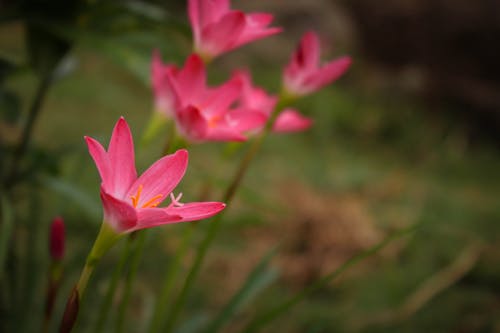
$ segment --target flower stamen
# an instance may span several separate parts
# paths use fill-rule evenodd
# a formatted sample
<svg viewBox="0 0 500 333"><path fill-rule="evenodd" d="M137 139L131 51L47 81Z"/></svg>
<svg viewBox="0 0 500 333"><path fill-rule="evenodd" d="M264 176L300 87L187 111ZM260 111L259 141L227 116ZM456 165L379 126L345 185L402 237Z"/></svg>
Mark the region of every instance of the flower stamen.
<svg viewBox="0 0 500 333"><path fill-rule="evenodd" d="M164 195L160 194L158 195L157 195L152 198L144 204L143 204L141 208L153 208L158 206L161 202L161 200L160 200L163 196Z"/></svg>
<svg viewBox="0 0 500 333"><path fill-rule="evenodd" d="M182 207L184 204L178 201L182 198L183 193L179 193L179 194L176 198L175 195L172 193L170 193L170 198L172 202L171 202L170 206L178 207Z"/></svg>
<svg viewBox="0 0 500 333"><path fill-rule="evenodd" d="M158 194L149 200L140 207L143 208L153 208L158 206L161 202L161 200L160 200L163 196L162 194ZM143 189L143 185L142 184L138 186L137 192L135 195L131 196L130 197L132 201L132 204L134 208L138 208L137 207L139 203L141 194Z"/></svg>
<svg viewBox="0 0 500 333"><path fill-rule="evenodd" d="M131 200L132 200L132 204L134 208L137 208L137 205L139 201L141 193L143 189L143 185L141 184L140 186L139 184L136 195L130 196Z"/></svg>

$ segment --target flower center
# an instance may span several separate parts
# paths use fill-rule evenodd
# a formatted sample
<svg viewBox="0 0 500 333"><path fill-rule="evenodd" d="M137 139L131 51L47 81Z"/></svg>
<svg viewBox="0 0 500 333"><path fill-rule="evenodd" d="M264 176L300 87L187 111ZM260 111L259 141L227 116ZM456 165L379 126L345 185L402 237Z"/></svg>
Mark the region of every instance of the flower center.
<svg viewBox="0 0 500 333"><path fill-rule="evenodd" d="M153 197L141 206L141 208L152 208L157 207L161 202L161 198L164 196L161 194L159 194ZM137 208L143 188L142 184L138 186L138 188L136 194L130 197L132 201L133 208Z"/></svg>
<svg viewBox="0 0 500 333"><path fill-rule="evenodd" d="M218 122L222 119L222 116L214 116L208 119L208 124L209 128L214 128L218 126Z"/></svg>

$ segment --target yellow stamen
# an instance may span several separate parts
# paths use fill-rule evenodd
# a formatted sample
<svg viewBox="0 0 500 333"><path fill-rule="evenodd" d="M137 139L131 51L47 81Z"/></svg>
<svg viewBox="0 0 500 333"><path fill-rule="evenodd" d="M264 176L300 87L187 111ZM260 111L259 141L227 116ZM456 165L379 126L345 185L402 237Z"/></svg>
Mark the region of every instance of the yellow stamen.
<svg viewBox="0 0 500 333"><path fill-rule="evenodd" d="M140 197L143 187L142 183L140 186L139 184L136 195L129 197L132 199L132 203L134 207L135 208L136 208L139 201Z"/></svg>
<svg viewBox="0 0 500 333"><path fill-rule="evenodd" d="M143 204L141 208L153 208L159 205L160 203L159 199L160 199L164 196L161 194L159 194L150 199L149 201L144 204Z"/></svg>
<svg viewBox="0 0 500 333"><path fill-rule="evenodd" d="M158 194L145 203L143 204L141 208L153 208L159 205L161 203L160 199L164 196L162 194ZM138 186L138 187L136 195L131 196L132 203L134 208L137 208L143 188L142 184Z"/></svg>

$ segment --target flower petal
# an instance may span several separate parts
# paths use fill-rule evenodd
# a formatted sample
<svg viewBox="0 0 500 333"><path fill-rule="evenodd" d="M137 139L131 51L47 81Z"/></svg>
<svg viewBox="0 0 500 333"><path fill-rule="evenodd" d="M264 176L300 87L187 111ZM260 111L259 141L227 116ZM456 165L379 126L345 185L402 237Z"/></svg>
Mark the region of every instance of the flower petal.
<svg viewBox="0 0 500 333"><path fill-rule="evenodd" d="M193 54L188 57L183 67L179 72L176 78L172 78L176 83L179 95L181 99L181 106L183 107L189 104L198 103L204 95L206 83L206 69L203 61L197 54Z"/></svg>
<svg viewBox="0 0 500 333"><path fill-rule="evenodd" d="M278 116L273 126L273 131L282 133L302 131L308 129L312 124L312 120L309 118L302 115L295 110L291 109L284 109Z"/></svg>
<svg viewBox="0 0 500 333"><path fill-rule="evenodd" d="M306 79L306 84L310 84L315 87L315 90L320 88L336 80L346 72L350 66L352 62L351 57L345 56L332 61L325 65L310 77Z"/></svg>
<svg viewBox="0 0 500 333"><path fill-rule="evenodd" d="M134 147L133 141L129 126L122 116L115 125L108 149L108 154L110 165L112 171L113 183L114 189L109 191L116 196L123 199L126 192L137 177L135 166Z"/></svg>
<svg viewBox="0 0 500 333"><path fill-rule="evenodd" d="M100 143L94 139L86 136L85 137L89 152L93 159L100 175L103 186L109 191L111 191L113 187L113 181L110 166L108 155Z"/></svg>
<svg viewBox="0 0 500 333"><path fill-rule="evenodd" d="M188 162L188 153L186 149L182 149L173 154L165 156L150 166L134 183L130 188L127 195L129 197L136 195L140 192L139 199L137 203L137 208L142 208L145 204L152 203L151 201L156 197L159 197L155 201L156 205L160 203L168 196L181 180L186 170ZM139 191L139 186L143 187Z"/></svg>
<svg viewBox="0 0 500 333"><path fill-rule="evenodd" d="M240 11L231 11L223 16L219 21L211 23L204 27L202 31L200 45L197 45L197 49L203 54L207 54L213 57L218 55L223 52L231 49L245 28L245 15Z"/></svg>
<svg viewBox="0 0 500 333"><path fill-rule="evenodd" d="M201 111L196 107L190 105L185 108L181 110L177 113L177 122L179 126L179 130L191 141L196 141L203 140L206 136L208 128L208 125L206 120L201 113Z"/></svg>
<svg viewBox="0 0 500 333"><path fill-rule="evenodd" d="M104 211L104 220L112 226L114 230L119 233L128 232L137 225L137 217L136 210L128 203L116 198L110 194L107 193L105 189L102 186L100 193L103 205Z"/></svg>
<svg viewBox="0 0 500 333"><path fill-rule="evenodd" d="M260 128L265 124L268 118L264 112L257 111L251 110L235 110L230 112L227 116L227 122L232 129L239 132L243 132L250 131L255 129Z"/></svg>
<svg viewBox="0 0 500 333"><path fill-rule="evenodd" d="M264 13L250 13L245 15L245 28L234 45L233 44L233 48L250 42L259 39L272 35L279 33L284 29L277 27L266 28L271 23L274 18L272 14Z"/></svg>
<svg viewBox="0 0 500 333"><path fill-rule="evenodd" d="M134 231L137 230L153 227L165 224L177 223L182 221L182 217L179 215L172 214L164 208L144 208L137 210L138 217L138 221L136 227L135 225Z"/></svg>
<svg viewBox="0 0 500 333"><path fill-rule="evenodd" d="M164 209L170 214L177 215L181 218L180 222L194 221L211 217L223 210L227 206L223 203L219 202L190 202L192 203L187 203L180 207L171 207Z"/></svg>
<svg viewBox="0 0 500 333"><path fill-rule="evenodd" d="M299 67L301 67L305 71L313 71L318 67L320 59L320 45L319 38L315 32L309 31L303 36L301 40L298 48L294 56L294 59Z"/></svg>

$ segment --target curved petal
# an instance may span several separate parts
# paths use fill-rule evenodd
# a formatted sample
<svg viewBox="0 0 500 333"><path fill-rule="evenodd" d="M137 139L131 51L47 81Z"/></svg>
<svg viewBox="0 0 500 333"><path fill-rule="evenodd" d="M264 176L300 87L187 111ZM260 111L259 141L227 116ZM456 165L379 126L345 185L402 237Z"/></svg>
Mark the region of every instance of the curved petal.
<svg viewBox="0 0 500 333"><path fill-rule="evenodd" d="M108 150L108 155L110 164L110 168L112 172L114 190L110 190L114 195L123 199L126 192L137 177L135 166L134 148L133 141L129 126L123 117L121 117L116 124L113 131Z"/></svg>
<svg viewBox="0 0 500 333"><path fill-rule="evenodd" d="M219 117L226 113L228 109L236 100L241 94L243 83L240 78L235 76L225 83L218 87L210 91L209 95L206 99L203 104L204 108L200 110L205 116L212 117Z"/></svg>
<svg viewBox="0 0 500 333"><path fill-rule="evenodd" d="M141 208L150 204L159 204L168 196L181 180L186 170L188 162L188 151L182 148L175 153L164 157L157 161L142 174L129 189L127 197L138 196L137 207Z"/></svg>
<svg viewBox="0 0 500 333"><path fill-rule="evenodd" d="M204 140L209 141L223 141L221 142L230 141L235 141L237 142L246 141L247 139L241 132L229 126L222 124L220 124L215 127L209 129L204 139Z"/></svg>
<svg viewBox="0 0 500 333"><path fill-rule="evenodd" d="M308 129L312 124L312 120L309 118L302 115L295 110L291 109L286 109L280 113L277 118L273 126L273 131L282 133L302 131Z"/></svg>
<svg viewBox="0 0 500 333"><path fill-rule="evenodd" d="M315 86L315 90L336 80L346 72L350 66L352 62L351 57L345 56L334 60L330 62L325 65L309 78L306 80L306 84L310 83Z"/></svg>
<svg viewBox="0 0 500 333"><path fill-rule="evenodd" d="M299 46L297 50L295 59L298 65L304 69L302 70L308 71L316 69L319 65L320 59L320 44L319 39L316 33L312 31L308 31L302 38L300 42Z"/></svg>
<svg viewBox="0 0 500 333"><path fill-rule="evenodd" d="M199 109L193 106L189 105L177 113L177 122L179 126L180 131L186 136L188 140L195 141L203 140L206 136L208 128L208 125L206 120L201 113Z"/></svg>
<svg viewBox="0 0 500 333"><path fill-rule="evenodd" d="M197 103L203 97L206 84L206 69L203 60L196 54L191 54L185 62L184 67L179 72L176 79L174 79L177 83L178 92L182 100L181 105L184 106L190 104Z"/></svg>
<svg viewBox="0 0 500 333"><path fill-rule="evenodd" d="M85 136L84 138L87 144L89 152L94 161L101 178L102 183L105 188L109 191L111 191L113 187L113 183L110 166L108 155L100 143L94 139L90 137Z"/></svg>
<svg viewBox="0 0 500 333"><path fill-rule="evenodd" d="M208 218L213 216L223 210L227 206L223 203L219 202L190 202L192 203L187 203L180 207L169 207L164 210L170 214L177 215L181 218L178 222L182 222L193 221Z"/></svg>
<svg viewBox="0 0 500 333"><path fill-rule="evenodd" d="M235 43L245 28L245 15L240 11L231 11L223 16L219 21L209 24L202 30L201 38L199 48L201 53L210 55L213 57L232 48Z"/></svg>
<svg viewBox="0 0 500 333"><path fill-rule="evenodd" d="M137 212L138 216L138 220L137 224L134 229L134 231L137 230L153 227L165 224L177 223L182 221L182 216L173 214L163 208L145 208L143 209L138 209Z"/></svg>
<svg viewBox="0 0 500 333"><path fill-rule="evenodd" d="M245 28L239 37L237 41L233 46L234 47L242 45L252 41L270 36L279 33L284 29L277 27L266 28L272 21L274 17L272 14L264 13L250 13L245 15Z"/></svg>
<svg viewBox="0 0 500 333"><path fill-rule="evenodd" d="M101 189L100 194L103 205L104 211L104 220L112 226L114 230L119 233L128 232L136 226L137 221L137 217L136 210L129 204L107 193L105 189L102 186Z"/></svg>
<svg viewBox="0 0 500 333"><path fill-rule="evenodd" d="M257 111L243 110L234 110L227 115L227 122L230 127L234 130L239 132L243 132L250 131L255 129L260 128L265 124L268 118L264 112Z"/></svg>

